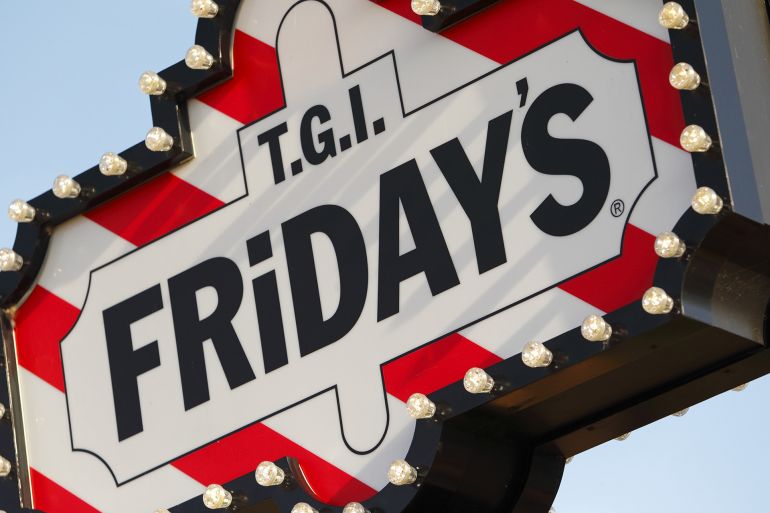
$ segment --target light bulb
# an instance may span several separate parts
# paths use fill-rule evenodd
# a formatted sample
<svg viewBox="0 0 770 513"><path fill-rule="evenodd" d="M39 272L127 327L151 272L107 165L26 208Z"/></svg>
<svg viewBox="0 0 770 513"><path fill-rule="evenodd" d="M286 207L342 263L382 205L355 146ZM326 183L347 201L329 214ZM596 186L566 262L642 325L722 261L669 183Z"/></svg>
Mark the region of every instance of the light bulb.
<svg viewBox="0 0 770 513"><path fill-rule="evenodd" d="M659 12L659 22L664 28L677 30L686 28L690 22L689 17L682 6L676 2L667 2Z"/></svg>
<svg viewBox="0 0 770 513"><path fill-rule="evenodd" d="M685 253L686 245L677 235L671 232L663 232L657 236L654 245L655 253L662 258L679 258Z"/></svg>
<svg viewBox="0 0 770 513"><path fill-rule="evenodd" d="M732 391L737 392L741 392L747 389L748 385L747 383L745 384L739 385L739 386L732 389Z"/></svg>
<svg viewBox="0 0 770 513"><path fill-rule="evenodd" d="M570 464L574 459L574 457L570 456L572 457L568 457L565 461L565 465Z"/></svg>
<svg viewBox="0 0 770 513"><path fill-rule="evenodd" d="M55 196L62 199L75 198L81 193L81 186L74 180L70 177L65 175L59 175L54 181L52 191Z"/></svg>
<svg viewBox="0 0 770 513"><path fill-rule="evenodd" d="M593 342L603 342L609 340L612 334L612 326L604 320L601 316L593 314L585 318L581 326L581 335L587 340Z"/></svg>
<svg viewBox="0 0 770 513"><path fill-rule="evenodd" d="M206 507L210 509L225 509L229 507L232 502L232 495L220 485L216 484L212 484L208 486L203 494L203 502Z"/></svg>
<svg viewBox="0 0 770 513"><path fill-rule="evenodd" d="M343 510L343 513L370 513L362 504L355 502L351 502L346 505Z"/></svg>
<svg viewBox="0 0 770 513"><path fill-rule="evenodd" d="M157 96L162 94L166 91L167 85L166 81L156 73L151 71L147 71L140 76L139 83L140 90L145 94Z"/></svg>
<svg viewBox="0 0 770 513"><path fill-rule="evenodd" d="M186 65L191 69L200 70L206 70L211 68L214 62L214 58L206 49L199 45L193 45L188 51L185 58Z"/></svg>
<svg viewBox="0 0 770 513"><path fill-rule="evenodd" d="M411 7L414 13L423 16L434 16L438 14L441 9L441 4L439 0L411 0Z"/></svg>
<svg viewBox="0 0 770 513"><path fill-rule="evenodd" d="M616 438L617 441L622 441L620 442L627 440L631 435L631 433L626 433Z"/></svg>
<svg viewBox="0 0 770 513"><path fill-rule="evenodd" d="M306 502L299 502L291 509L291 513L318 513L318 510Z"/></svg>
<svg viewBox="0 0 770 513"><path fill-rule="evenodd" d="M308 504L303 502L301 502L294 505L290 513L318 513L320 512Z"/></svg>
<svg viewBox="0 0 770 513"><path fill-rule="evenodd" d="M193 0L191 4L191 10L192 14L199 18L214 18L217 14L219 10L218 4L211 0Z"/></svg>
<svg viewBox="0 0 770 513"><path fill-rule="evenodd" d="M169 151L173 146L174 141L172 136L160 127L154 127L148 131L145 141L146 146L150 151L159 152Z"/></svg>
<svg viewBox="0 0 770 513"><path fill-rule="evenodd" d="M112 152L107 152L101 156L99 163L99 169L102 174L106 176L116 176L123 175L127 169L127 161L118 155Z"/></svg>
<svg viewBox="0 0 770 513"><path fill-rule="evenodd" d="M285 473L281 468L271 461L263 461L258 466L255 473L255 477L258 484L266 487L279 485L283 483L285 478Z"/></svg>
<svg viewBox="0 0 770 513"><path fill-rule="evenodd" d="M0 477L6 477L10 474L12 469L12 465L10 461L4 457L0 457Z"/></svg>
<svg viewBox="0 0 770 513"><path fill-rule="evenodd" d="M22 257L13 250L6 248L2 248L0 251L0 272L10 272L19 271L22 267L24 262Z"/></svg>
<svg viewBox="0 0 770 513"><path fill-rule="evenodd" d="M436 406L425 394L415 393L410 396L407 402L407 410L410 416L415 419L427 419L433 417L436 411Z"/></svg>
<svg viewBox="0 0 770 513"><path fill-rule="evenodd" d="M9 206L8 213L9 218L15 222L20 223L27 223L34 220L36 212L33 206L22 200L18 199L12 202Z"/></svg>
<svg viewBox="0 0 770 513"><path fill-rule="evenodd" d="M650 314L657 315L670 313L672 311L674 302L672 298L662 289L657 287L650 287L644 294L642 300L642 306L645 311Z"/></svg>
<svg viewBox="0 0 770 513"><path fill-rule="evenodd" d="M669 76L669 81L672 87L679 90L695 90L701 85L701 77L689 63L678 63L671 69Z"/></svg>
<svg viewBox="0 0 770 513"><path fill-rule="evenodd" d="M526 344L522 352L522 360L525 365L532 368L548 367L553 361L553 353L545 347L542 343L533 341Z"/></svg>
<svg viewBox="0 0 770 513"><path fill-rule="evenodd" d="M691 203L693 210L699 214L707 215L716 214L720 212L724 206L722 198L712 189L708 187L700 187L693 196Z"/></svg>
<svg viewBox="0 0 770 513"><path fill-rule="evenodd" d="M400 459L393 462L389 468L388 473L388 480L394 485L399 486L411 484L415 482L417 478L417 470L405 461Z"/></svg>
<svg viewBox="0 0 770 513"><path fill-rule="evenodd" d="M682 148L691 153L706 152L712 147L712 139L703 128L697 125L688 125L682 132L680 136L680 144Z"/></svg>
<svg viewBox="0 0 770 513"><path fill-rule="evenodd" d="M2 418L5 416L6 412L6 408L4 404L0 403L0 418Z"/></svg>
<svg viewBox="0 0 770 513"><path fill-rule="evenodd" d="M686 408L684 409L673 413L673 416L678 417L682 417L688 413L689 409L690 408Z"/></svg>
<svg viewBox="0 0 770 513"><path fill-rule="evenodd" d="M494 386L494 379L482 369L474 367L468 370L465 375L463 381L464 388L469 392L475 394L490 393Z"/></svg>

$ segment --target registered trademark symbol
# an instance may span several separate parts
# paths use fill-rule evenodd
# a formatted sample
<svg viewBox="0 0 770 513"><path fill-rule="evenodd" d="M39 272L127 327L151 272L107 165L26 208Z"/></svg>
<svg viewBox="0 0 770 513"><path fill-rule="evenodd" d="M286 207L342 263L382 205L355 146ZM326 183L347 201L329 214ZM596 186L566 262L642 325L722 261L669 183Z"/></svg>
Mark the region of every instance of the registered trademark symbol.
<svg viewBox="0 0 770 513"><path fill-rule="evenodd" d="M619 217L623 214L625 210L625 206L623 201L617 198L611 205L611 214L615 217Z"/></svg>

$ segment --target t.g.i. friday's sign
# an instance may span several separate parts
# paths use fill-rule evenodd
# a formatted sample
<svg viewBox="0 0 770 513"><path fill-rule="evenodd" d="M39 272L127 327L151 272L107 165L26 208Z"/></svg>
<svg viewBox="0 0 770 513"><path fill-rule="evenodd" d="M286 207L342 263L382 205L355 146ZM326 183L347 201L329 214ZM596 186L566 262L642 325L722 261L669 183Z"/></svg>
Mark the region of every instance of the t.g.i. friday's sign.
<svg viewBox="0 0 770 513"><path fill-rule="evenodd" d="M78 322L61 344L73 446L101 457L121 484L231 432L325 391L337 393L344 441L350 450L365 454L378 446L389 426L380 364L511 306L618 255L627 218L640 193L656 175L634 64L611 61L594 52L577 31L409 113L404 111L395 56L389 53L354 71L347 70L335 47L325 48L328 59L300 69L291 62L281 62L286 108L241 129L238 134L248 195L198 221L93 272L88 297Z"/></svg>

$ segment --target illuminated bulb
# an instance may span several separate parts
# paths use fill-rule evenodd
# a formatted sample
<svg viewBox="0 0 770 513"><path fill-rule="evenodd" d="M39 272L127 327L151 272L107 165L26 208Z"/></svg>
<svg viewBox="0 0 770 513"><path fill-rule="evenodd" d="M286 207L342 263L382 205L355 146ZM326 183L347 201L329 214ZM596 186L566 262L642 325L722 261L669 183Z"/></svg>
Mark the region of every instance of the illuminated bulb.
<svg viewBox="0 0 770 513"><path fill-rule="evenodd" d="M189 68L199 70L206 70L212 67L214 62L214 58L206 49L199 45L193 45L188 51L185 58L185 62Z"/></svg>
<svg viewBox="0 0 770 513"><path fill-rule="evenodd" d="M12 250L7 248L2 248L0 251L0 271L5 272L10 272L19 271L22 267L24 263L22 257Z"/></svg>
<svg viewBox="0 0 770 513"><path fill-rule="evenodd" d="M203 502L206 507L210 509L224 509L229 507L232 502L232 495L220 485L216 484L212 484L208 486L203 494Z"/></svg>
<svg viewBox="0 0 770 513"><path fill-rule="evenodd" d="M81 186L73 179L65 175L60 175L55 180L53 184L52 191L55 196L62 199L75 198L81 193Z"/></svg>
<svg viewBox="0 0 770 513"><path fill-rule="evenodd" d="M425 394L415 393L408 398L407 405L407 410L410 416L415 419L427 419L433 417L436 411L436 406Z"/></svg>
<svg viewBox="0 0 770 513"><path fill-rule="evenodd" d="M0 418L4 417L6 412L6 408L4 404L0 403Z"/></svg>
<svg viewBox="0 0 770 513"><path fill-rule="evenodd" d="M617 441L624 441L628 439L631 435L631 433L626 433L616 438Z"/></svg>
<svg viewBox="0 0 770 513"><path fill-rule="evenodd" d="M686 244L675 234L671 232L663 232L657 236L654 245L655 253L662 258L678 258L682 256L686 249Z"/></svg>
<svg viewBox="0 0 770 513"><path fill-rule="evenodd" d="M279 485L283 483L285 478L285 473L282 469L272 462L268 461L263 461L258 466L255 473L257 483L266 487Z"/></svg>
<svg viewBox="0 0 770 513"><path fill-rule="evenodd" d="M211 0L193 0L191 4L191 11L194 16L201 18L212 18L216 16L219 10L218 4Z"/></svg>
<svg viewBox="0 0 770 513"><path fill-rule="evenodd" d="M680 136L680 145L687 151L692 153L708 151L712 145L712 138L707 134L703 128L697 125L688 125L682 132Z"/></svg>
<svg viewBox="0 0 770 513"><path fill-rule="evenodd" d="M112 152L107 152L101 156L99 163L99 169L102 174L108 176L114 176L123 175L127 169L127 161L118 155Z"/></svg>
<svg viewBox="0 0 770 513"><path fill-rule="evenodd" d="M685 409L678 411L673 414L673 416L678 417L682 417L688 413L689 409L690 408L685 408Z"/></svg>
<svg viewBox="0 0 770 513"><path fill-rule="evenodd" d="M5 458L1 457L0 458L0 477L7 477L10 473L12 469L12 466L10 461Z"/></svg>
<svg viewBox="0 0 770 513"><path fill-rule="evenodd" d="M415 482L417 478L417 470L405 461L400 459L393 462L389 468L388 473L388 480L394 485L399 486L411 484Z"/></svg>
<svg viewBox="0 0 770 513"><path fill-rule="evenodd" d="M522 352L522 360L525 365L532 368L548 367L553 362L553 355L551 351L546 348L544 344L532 341L526 344Z"/></svg>
<svg viewBox="0 0 770 513"><path fill-rule="evenodd" d="M291 513L320 513L314 508L307 503L299 502L292 508Z"/></svg>
<svg viewBox="0 0 770 513"><path fill-rule="evenodd" d="M696 192L692 199L691 206L695 212L706 215L719 213L723 207L723 200L714 190L708 187L700 187Z"/></svg>
<svg viewBox="0 0 770 513"><path fill-rule="evenodd" d="M482 369L474 367L467 371L463 380L463 384L466 391L475 394L490 393L494 385L494 379Z"/></svg>
<svg viewBox="0 0 770 513"><path fill-rule="evenodd" d="M682 6L676 2L667 2L659 12L659 22L664 28L677 30L686 28L689 23L689 17Z"/></svg>
<svg viewBox="0 0 770 513"><path fill-rule="evenodd" d="M671 69L669 76L669 81L672 87L679 90L695 90L701 85L701 77L689 63L678 63Z"/></svg>
<svg viewBox="0 0 770 513"><path fill-rule="evenodd" d="M650 314L656 315L669 313L673 308L673 300L663 289L656 287L650 287L645 293L642 299L642 306L645 311Z"/></svg>
<svg viewBox="0 0 770 513"><path fill-rule="evenodd" d="M584 319L581 328L581 335L587 340L593 342L601 342L609 340L612 334L612 326L604 320L600 315L590 315Z"/></svg>
<svg viewBox="0 0 770 513"><path fill-rule="evenodd" d="M574 459L574 457L570 457L565 460L565 465L570 464Z"/></svg>
<svg viewBox="0 0 770 513"><path fill-rule="evenodd" d="M355 502L351 502L346 505L343 510L343 513L370 513L362 504Z"/></svg>
<svg viewBox="0 0 770 513"><path fill-rule="evenodd" d="M35 209L25 201L17 199L10 204L8 211L9 218L15 222L20 223L25 223L33 221L36 213Z"/></svg>
<svg viewBox="0 0 770 513"><path fill-rule="evenodd" d="M158 152L169 151L173 146L173 137L160 127L153 127L146 135L145 143L147 148L152 151Z"/></svg>
<svg viewBox="0 0 770 513"><path fill-rule="evenodd" d="M748 385L749 384L743 384L739 386L732 389L732 391L737 392L741 392L747 389Z"/></svg>
<svg viewBox="0 0 770 513"><path fill-rule="evenodd" d="M441 4L439 0L411 0L411 7L414 13L423 16L434 16L438 14L441 9Z"/></svg>
<svg viewBox="0 0 770 513"><path fill-rule="evenodd" d="M157 73L151 71L147 71L140 76L139 83L140 90L145 94L150 95L161 95L166 91L167 85L166 81L160 77Z"/></svg>

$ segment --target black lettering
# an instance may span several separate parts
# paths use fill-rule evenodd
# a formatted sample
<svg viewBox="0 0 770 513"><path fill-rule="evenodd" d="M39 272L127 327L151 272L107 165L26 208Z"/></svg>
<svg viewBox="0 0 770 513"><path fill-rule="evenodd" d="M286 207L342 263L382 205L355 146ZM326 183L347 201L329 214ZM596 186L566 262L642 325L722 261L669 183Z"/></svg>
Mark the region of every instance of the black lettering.
<svg viewBox="0 0 770 513"><path fill-rule="evenodd" d="M288 360L276 275L273 270L252 281L256 307L265 372L268 373L287 364ZM254 266L272 257L272 248L269 231L247 240L247 248L250 266Z"/></svg>
<svg viewBox="0 0 770 513"><path fill-rule="evenodd" d="M471 224L479 274L504 264L507 260L498 206L501 185L511 125L512 110L489 122L481 180L479 179L458 138L453 139L430 151L433 157L457 198Z"/></svg>
<svg viewBox="0 0 770 513"><path fill-rule="evenodd" d="M281 135L287 133L288 128L285 122L259 135L257 139L259 145L267 144L269 149L274 176L274 181L277 184L285 180L285 174L282 153L279 139Z"/></svg>
<svg viewBox="0 0 770 513"><path fill-rule="evenodd" d="M328 158L336 156L336 145L332 128L328 129L318 134L317 139L321 146L320 150L316 149L313 133L312 125L314 119L318 119L321 125L329 121L331 117L328 109L322 105L316 105L308 110L302 118L300 130L300 141L305 158L311 165L318 165L324 162Z"/></svg>
<svg viewBox="0 0 770 513"><path fill-rule="evenodd" d="M543 232L555 236L566 236L574 234L588 226L600 212L607 198L611 176L610 165L606 154L600 146L588 140L553 138L548 131L548 122L555 114L567 114L574 122L594 100L585 88L575 84L561 84L552 87L544 92L533 102L524 119L522 130L522 148L527 161L536 171L550 175L573 175L582 182L583 194L577 202L571 205L562 205L550 194L530 216L533 221Z"/></svg>
<svg viewBox="0 0 770 513"><path fill-rule="evenodd" d="M367 124L360 90L360 86L357 85L349 90L349 95L354 124L356 139L358 143L364 142L368 139Z"/></svg>
<svg viewBox="0 0 770 513"><path fill-rule="evenodd" d="M446 243L416 161L412 160L381 175L380 182L379 259L378 282L378 322L400 312L400 282L418 274L424 273L433 296L460 284ZM403 208L415 245L414 249L401 256L399 245L399 227L400 215L399 204Z"/></svg>
<svg viewBox="0 0 770 513"><path fill-rule="evenodd" d="M204 342L211 340L226 376L229 386L233 389L253 380L255 376L239 339L232 325L232 321L240 307L243 295L242 277L236 264L228 258L216 257L205 261L169 279L169 287L173 321L176 337L185 409L189 410L209 400L209 389L203 347ZM211 286L217 293L217 304L213 313L204 319L199 318L196 292Z"/></svg>
<svg viewBox="0 0 770 513"><path fill-rule="evenodd" d="M134 350L131 332L132 324L162 309L163 305L160 285L156 285L104 311L103 316L107 348L119 441L122 441L143 431L143 425L137 377L161 365L157 341L152 342Z"/></svg>
<svg viewBox="0 0 770 513"><path fill-rule="evenodd" d="M282 224L285 249L295 312L300 352L303 357L340 339L353 328L361 314L366 299L368 284L368 264L364 239L357 222L346 209L333 205L323 205L312 209ZM324 234L331 242L336 254L340 281L340 297L336 312L328 319L324 321L311 237L315 233Z"/></svg>

